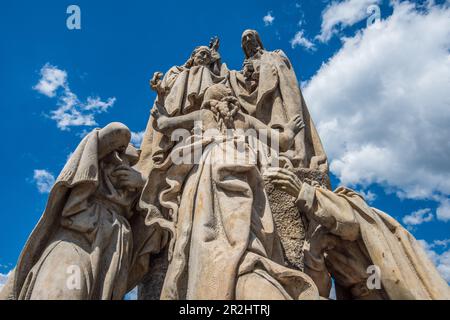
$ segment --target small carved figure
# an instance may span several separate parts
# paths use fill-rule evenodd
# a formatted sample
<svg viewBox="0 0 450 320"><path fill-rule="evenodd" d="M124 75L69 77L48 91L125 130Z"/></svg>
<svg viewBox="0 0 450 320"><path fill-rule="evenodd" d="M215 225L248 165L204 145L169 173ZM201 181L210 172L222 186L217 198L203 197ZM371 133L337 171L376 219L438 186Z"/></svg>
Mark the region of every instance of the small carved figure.
<svg viewBox="0 0 450 320"><path fill-rule="evenodd" d="M185 129L189 130L193 129L195 121L201 121L204 130L215 129L222 133L227 133L223 130L230 129L240 129L244 131L250 129L255 129L255 132L260 132L266 134L268 140L275 140L279 142L280 151L285 151L289 149L292 144L295 137L305 125L299 115L296 116L285 124L283 124L281 132L273 129L252 116L242 112L237 99L232 94L232 90L222 84L218 84L210 87L205 95L205 99L201 110L189 113L190 114L174 117L168 117L161 114L158 108L152 109L152 115L156 121L155 129L165 133L170 136L173 130L180 129Z"/></svg>
<svg viewBox="0 0 450 320"><path fill-rule="evenodd" d="M19 258L17 265L0 296L6 299L62 299L66 300L107 299L122 299L125 294L137 284L139 277L145 274L149 253L156 252L165 244L164 233L159 236L157 229L140 226L139 234L133 235L132 224L143 223L145 215L137 207L140 194L145 181L140 173L131 167L139 160L139 153L130 143L131 132L124 124L112 123L102 129L96 129L85 137L71 156L58 178L50 193L46 209L29 238Z"/></svg>
<svg viewBox="0 0 450 320"><path fill-rule="evenodd" d="M300 213L305 216L309 223L304 249L305 261L305 272L313 278L322 297L328 297L331 286L331 277L335 280L337 299L393 299L398 300L431 299L450 299L450 288L429 259L421 246L411 234L394 219L385 213L369 206L359 194L348 188L340 187L333 192L316 184L303 183L289 170L278 168L270 168L264 175L280 188L296 198ZM379 278L380 287L368 285L368 278L372 275Z"/></svg>
<svg viewBox="0 0 450 320"><path fill-rule="evenodd" d="M265 124L275 128L279 128L290 120L299 115L305 124L305 129L296 137L293 146L283 155L292 162L292 166L296 168L309 168L328 172L327 159L315 127L310 117L308 109L304 100L293 68L287 56L280 50L266 51L258 33L254 30L247 30L242 33L241 43L245 56L242 72L229 71L229 84L242 107L249 115L253 116Z"/></svg>
<svg viewBox="0 0 450 320"><path fill-rule="evenodd" d="M199 110L202 104L205 91L212 85L219 83L225 83L227 71L226 66L222 64L219 52L219 38L212 38L209 46L200 46L194 49L189 58L184 65L171 67L164 76L161 72L155 72L150 82L150 87L157 92L157 97L154 103L153 109L157 108L162 115L173 116L187 114L193 111ZM153 131L154 123L153 117L150 117L147 125L147 129L143 139L141 147L142 151L141 158L137 167L144 175L148 175L154 163L158 164L163 161L169 151L173 146L173 142L162 134Z"/></svg>

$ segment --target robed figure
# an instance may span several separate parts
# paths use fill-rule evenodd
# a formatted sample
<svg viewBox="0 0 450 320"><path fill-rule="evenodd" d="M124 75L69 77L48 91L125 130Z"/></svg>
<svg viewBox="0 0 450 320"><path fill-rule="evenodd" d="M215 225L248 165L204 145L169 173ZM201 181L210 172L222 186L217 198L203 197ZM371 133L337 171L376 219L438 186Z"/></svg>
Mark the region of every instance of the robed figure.
<svg viewBox="0 0 450 320"><path fill-rule="evenodd" d="M278 168L270 168L265 175L277 186L297 198L298 208L308 223L308 228L304 245L305 272L312 277L323 297L328 297L331 289L331 278L334 279L337 299L377 300L381 299L402 300L431 300L450 299L450 288L431 261L418 241L396 220L384 212L369 206L361 195L347 187L340 187L333 191L324 188L317 184L300 181L294 173L289 170Z"/></svg>
<svg viewBox="0 0 450 320"><path fill-rule="evenodd" d="M194 49L189 58L184 65L171 67L164 75L157 71L150 82L151 88L157 92L157 96L153 108L159 108L164 115L171 116L177 116L190 113L199 109L202 103L205 91L212 85L226 82L225 75L227 72L226 66L221 63L221 59L218 51L219 41L216 37L211 42L209 46L200 46ZM144 175L148 175L154 164L160 164L166 157L174 145L170 138L154 130L155 123L153 118L149 117L147 126L141 146L142 151L140 160L137 167Z"/></svg>
<svg viewBox="0 0 450 320"><path fill-rule="evenodd" d="M142 276L146 274L151 253L158 253L160 249L167 241L167 233L161 232L158 226L146 227L145 222L146 213L138 208L139 195L145 182L140 173L131 168L139 160L139 152L130 144L131 133L125 125L118 123L112 123L102 129L96 129L87 135L72 154L57 179L50 193L45 211L29 237L14 269L0 295L1 299L38 300L56 299L69 300L119 300L140 281Z"/></svg>
<svg viewBox="0 0 450 320"><path fill-rule="evenodd" d="M283 126L283 132L279 133L243 111L230 89L222 84L215 84L207 90L200 110L176 117L163 116L156 108L152 115L157 123L155 129L170 136L173 131L182 128L187 129L187 136L174 147L170 155L159 165L155 165L150 174L141 198L141 207L160 202L162 217L155 217L154 222L162 225L161 221L171 224L167 226L172 235L168 251L168 267L161 293L161 299L314 299L318 298L317 290L311 279L303 272L286 267L280 240L278 236L261 173L271 162L269 158L272 153L267 145L258 140L247 140L244 134L249 130L265 130L269 136L274 135L280 143L280 148L286 149L291 146L293 138L303 127L300 117L295 117ZM164 183L162 189L154 188L160 181ZM203 128L194 127L197 122L202 122Z"/></svg>
<svg viewBox="0 0 450 320"><path fill-rule="evenodd" d="M258 33L254 30L246 30L242 35L241 43L245 56L243 71L230 71L229 76L230 85L235 95L246 112L273 128L279 129L291 119L297 115L301 116L305 124L305 129L295 138L295 142L292 148L284 154L293 167L319 170L324 172L328 170L326 156L321 142L304 100L292 65L287 56L281 50L269 51L265 50Z"/></svg>

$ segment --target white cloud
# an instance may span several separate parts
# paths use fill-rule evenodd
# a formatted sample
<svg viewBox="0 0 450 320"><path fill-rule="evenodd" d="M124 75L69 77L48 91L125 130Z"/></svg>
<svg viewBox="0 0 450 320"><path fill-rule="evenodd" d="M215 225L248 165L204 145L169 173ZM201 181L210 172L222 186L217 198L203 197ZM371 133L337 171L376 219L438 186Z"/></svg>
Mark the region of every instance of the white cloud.
<svg viewBox="0 0 450 320"><path fill-rule="evenodd" d="M308 50L313 50L315 49L315 45L311 41L304 37L304 31L300 29L290 41L291 47L294 48L299 45L307 49Z"/></svg>
<svg viewBox="0 0 450 320"><path fill-rule="evenodd" d="M446 199L441 201L439 206L437 209L436 214L438 219L447 222L445 221L450 221L450 200L448 199Z"/></svg>
<svg viewBox="0 0 450 320"><path fill-rule="evenodd" d="M131 142L134 146L139 148L142 142L143 137L145 133L145 131L141 131L139 132L131 132Z"/></svg>
<svg viewBox="0 0 450 320"><path fill-rule="evenodd" d="M442 240L434 240L433 242L433 246L441 246L446 248L450 243L450 239L446 239Z"/></svg>
<svg viewBox="0 0 450 320"><path fill-rule="evenodd" d="M48 63L42 67L40 72L41 78L37 84L32 88L49 97L53 97L56 95L56 91L61 87L66 86L67 76L66 71L58 69L58 68L51 65Z"/></svg>
<svg viewBox="0 0 450 320"><path fill-rule="evenodd" d="M363 190L361 190L357 192L360 193L368 203L372 203L373 202L376 200L377 196L376 194L369 190L366 192Z"/></svg>
<svg viewBox="0 0 450 320"><path fill-rule="evenodd" d="M366 187L372 184L384 185L386 192L396 192L398 196L411 199L429 199L443 202L437 218L447 220L450 214L447 199L450 194L450 93L450 8L445 5L435 5L418 9L410 1L393 2L393 15L379 22L376 28L370 27L360 31L353 37L344 39L342 48L308 81L304 91L306 99L331 162L330 169L344 185Z"/></svg>
<svg viewBox="0 0 450 320"><path fill-rule="evenodd" d="M116 100L116 98L108 98L107 102L102 101L99 97L87 97L87 102L84 106L84 110L97 110L101 112L106 112L109 108L113 106Z"/></svg>
<svg viewBox="0 0 450 320"><path fill-rule="evenodd" d="M10 271L6 274L0 273L0 291L1 291L4 285L5 285L8 278L11 274L11 271Z"/></svg>
<svg viewBox="0 0 450 320"><path fill-rule="evenodd" d="M322 14L321 33L316 38L322 42L328 42L334 34L347 27L351 26L360 21L368 16L367 9L372 5L381 3L381 0L346 0L340 2L334 1L326 7Z"/></svg>
<svg viewBox="0 0 450 320"><path fill-rule="evenodd" d="M267 26L272 25L274 20L275 20L275 18L270 11L269 11L266 16L263 17L263 19L265 26Z"/></svg>
<svg viewBox="0 0 450 320"><path fill-rule="evenodd" d="M88 97L85 103L79 100L76 94L72 92L69 86L67 72L59 69L48 63L41 69L41 78L38 84L32 88L49 97L57 97L57 109L50 112L50 118L56 121L58 127L62 130L67 130L73 126L94 126L98 124L95 120L95 115L101 113L108 111L109 108L113 106L116 100L114 97L110 98L105 102L98 97ZM58 95L58 88L62 89Z"/></svg>
<svg viewBox="0 0 450 320"><path fill-rule="evenodd" d="M432 262L436 265L437 269L443 278L449 283L450 283L450 249L446 251L445 251L440 254L433 250L435 246L432 244L430 244L424 240L418 240L420 244L424 247L425 250Z"/></svg>
<svg viewBox="0 0 450 320"><path fill-rule="evenodd" d="M55 182L55 178L51 173L46 170L41 170L37 169L39 170L34 170L34 174L33 178L40 193L49 193L51 189Z"/></svg>
<svg viewBox="0 0 450 320"><path fill-rule="evenodd" d="M430 208L425 208L412 212L411 214L404 216L402 220L404 224L410 226L415 225L419 225L425 222L428 222L433 220L433 215Z"/></svg>

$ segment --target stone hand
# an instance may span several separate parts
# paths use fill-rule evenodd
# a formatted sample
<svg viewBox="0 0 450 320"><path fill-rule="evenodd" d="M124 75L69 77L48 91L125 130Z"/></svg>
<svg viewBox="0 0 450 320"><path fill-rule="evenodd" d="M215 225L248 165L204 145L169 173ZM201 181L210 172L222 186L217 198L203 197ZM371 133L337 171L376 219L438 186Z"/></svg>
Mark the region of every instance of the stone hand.
<svg viewBox="0 0 450 320"><path fill-rule="evenodd" d="M216 36L214 38L213 36L210 40L209 46L212 50L217 51L218 51L220 43L220 39Z"/></svg>
<svg viewBox="0 0 450 320"><path fill-rule="evenodd" d="M169 119L167 116L161 114L161 113L157 107L154 107L151 112L152 117L154 118L156 122L156 126L155 130L162 132L164 132L167 130Z"/></svg>
<svg viewBox="0 0 450 320"><path fill-rule="evenodd" d="M162 91L161 86L161 80L163 76L163 73L159 72L155 72L153 75L152 79L150 81L150 87L155 91L159 93Z"/></svg>
<svg viewBox="0 0 450 320"><path fill-rule="evenodd" d="M141 173L130 167L125 165L121 165L116 168L111 174L113 176L118 178L118 187L128 189L142 189L145 183L145 179L142 177Z"/></svg>
<svg viewBox="0 0 450 320"><path fill-rule="evenodd" d="M292 132L294 136L302 129L306 126L305 125L300 115L296 115L293 119L289 121L287 125L285 126L285 130L291 131Z"/></svg>
<svg viewBox="0 0 450 320"><path fill-rule="evenodd" d="M264 173L264 178L273 183L277 187L294 197L297 198L299 194L301 189L302 183L298 177L291 171L286 169L280 168L268 168Z"/></svg>

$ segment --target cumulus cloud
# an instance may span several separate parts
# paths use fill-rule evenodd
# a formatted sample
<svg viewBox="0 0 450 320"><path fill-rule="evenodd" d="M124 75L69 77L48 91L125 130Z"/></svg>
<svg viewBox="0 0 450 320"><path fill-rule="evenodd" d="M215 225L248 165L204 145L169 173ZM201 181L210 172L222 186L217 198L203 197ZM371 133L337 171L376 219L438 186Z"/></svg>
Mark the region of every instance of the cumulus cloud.
<svg viewBox="0 0 450 320"><path fill-rule="evenodd" d="M274 20L275 20L275 18L270 11L269 11L266 16L263 17L263 19L265 26L267 26L272 25Z"/></svg>
<svg viewBox="0 0 450 320"><path fill-rule="evenodd" d="M82 107L86 110L92 110L102 112L107 112L109 108L113 106L116 100L115 98L108 98L107 102L102 101L99 97L88 97L87 100L86 104Z"/></svg>
<svg viewBox="0 0 450 320"><path fill-rule="evenodd" d="M40 193L49 193L51 189L55 182L55 178L50 172L46 170L42 170L38 169L39 170L34 170L34 174L33 179Z"/></svg>
<svg viewBox="0 0 450 320"><path fill-rule="evenodd" d="M94 126L98 124L95 120L95 115L101 113L108 111L109 108L113 106L116 100L114 97L106 99L108 101L103 101L98 97L88 97L85 103L80 101L76 94L69 87L67 72L47 63L41 68L41 78L38 83L32 88L40 93L52 98L56 97L58 109L50 111L50 118L56 121L58 127L62 130L67 130L73 126Z"/></svg>
<svg viewBox="0 0 450 320"><path fill-rule="evenodd" d="M58 69L58 68L51 65L48 63L40 70L41 78L37 84L32 88L49 97L53 97L56 95L56 91L61 87L66 86L67 76L66 71Z"/></svg>
<svg viewBox="0 0 450 320"><path fill-rule="evenodd" d="M429 257L435 265L437 269L443 278L450 284L450 249L447 250L439 254L434 250L433 250L436 246L436 241L431 244L424 240L418 240L421 244Z"/></svg>
<svg viewBox="0 0 450 320"><path fill-rule="evenodd" d="M142 142L142 141L145 131L142 131L138 132L131 132L131 142L134 146L139 148Z"/></svg>
<svg viewBox="0 0 450 320"><path fill-rule="evenodd" d="M347 0L339 2L334 1L326 7L322 13L321 33L316 38L322 42L328 42L334 34L347 27L351 26L360 21L368 16L368 8L372 5L381 3L381 0Z"/></svg>
<svg viewBox="0 0 450 320"><path fill-rule="evenodd" d="M450 216L449 204L450 186L450 100L449 84L450 80L450 9L448 5L430 5L426 8L419 8L407 1L393 3L393 14L385 20L381 20L376 26L365 28L352 37L343 39L343 46L307 83L304 92L312 114L331 162L330 169L344 185L366 187L372 184L384 186L386 191L396 193L399 197L413 199L430 199L442 203L437 216L440 220L448 220Z"/></svg>
<svg viewBox="0 0 450 320"><path fill-rule="evenodd" d="M434 247L441 246L445 248L449 245L450 245L450 239L445 239L441 240L434 240L432 244L430 244Z"/></svg>
<svg viewBox="0 0 450 320"><path fill-rule="evenodd" d="M368 203L371 203L375 201L377 197L377 195L371 191L369 189L367 192L363 190L361 190L357 192L360 193Z"/></svg>
<svg viewBox="0 0 450 320"><path fill-rule="evenodd" d="M445 221L449 221L450 219L450 200L446 199L445 199L441 201L436 211L437 218L440 220Z"/></svg>
<svg viewBox="0 0 450 320"><path fill-rule="evenodd" d="M402 220L405 225L410 226L419 225L425 222L428 222L433 220L433 215L430 208L423 208L425 209L420 209L411 213L411 214L404 216Z"/></svg>
<svg viewBox="0 0 450 320"><path fill-rule="evenodd" d="M297 46L301 46L308 50L315 50L315 46L314 43L313 43L304 36L304 31L300 29L290 41L291 47L294 48Z"/></svg>

